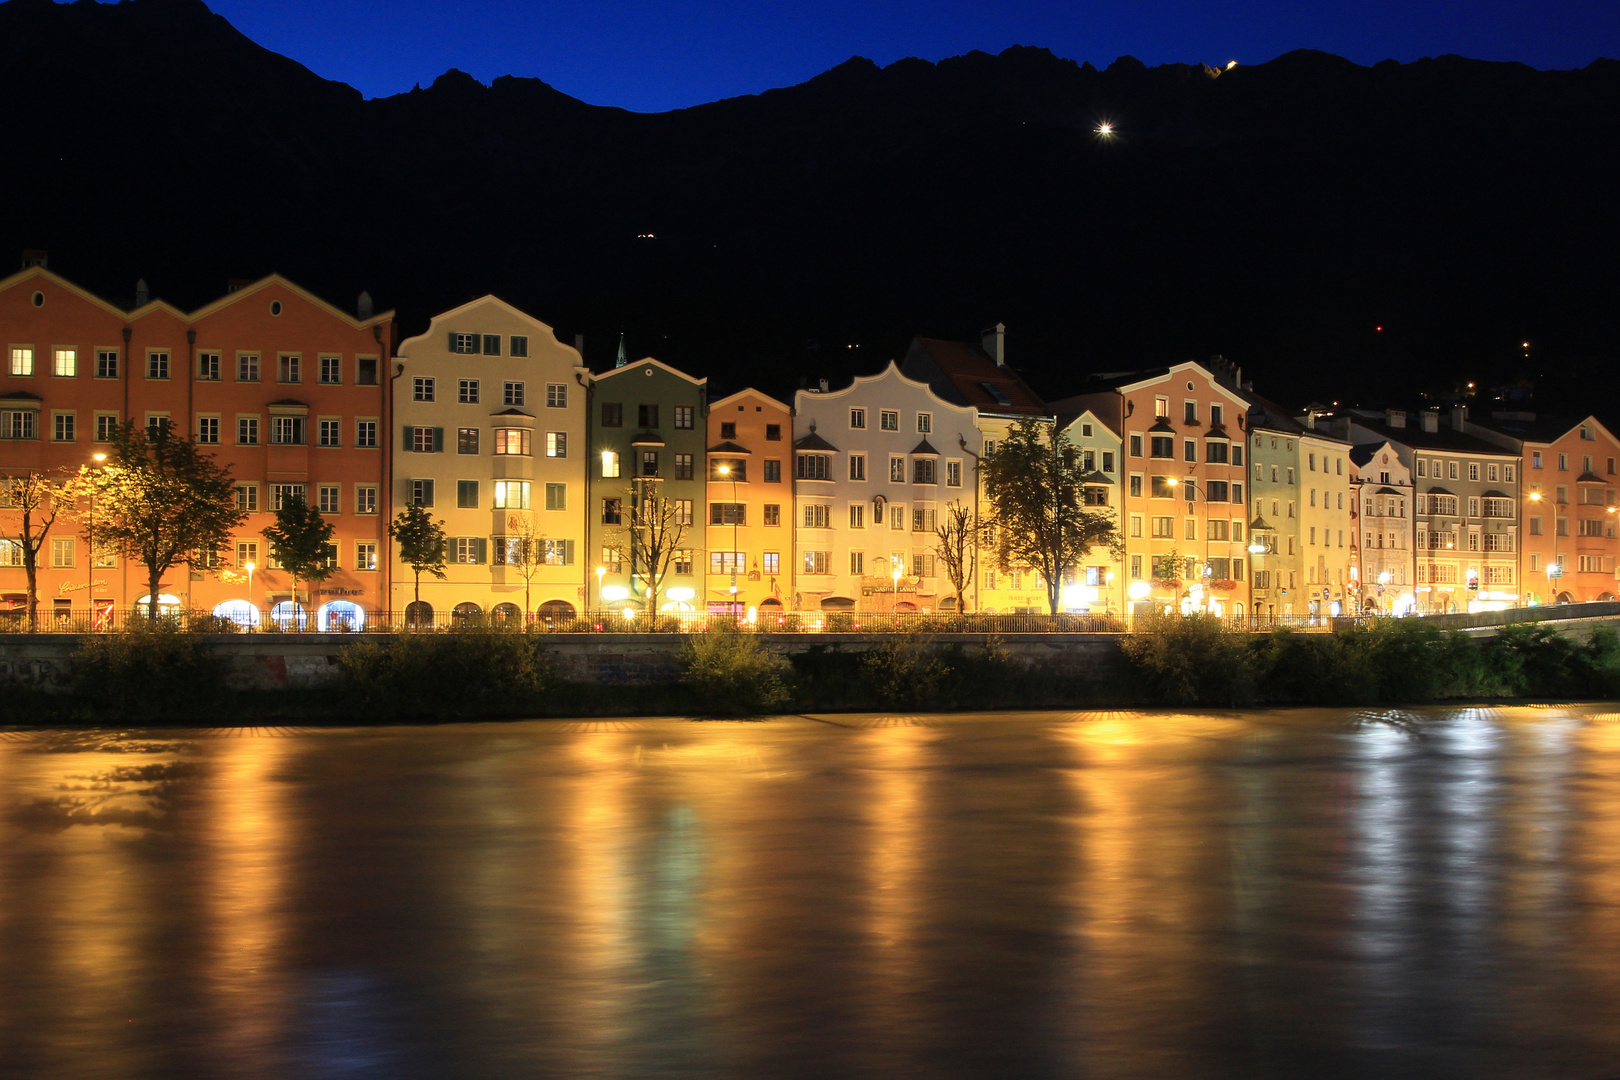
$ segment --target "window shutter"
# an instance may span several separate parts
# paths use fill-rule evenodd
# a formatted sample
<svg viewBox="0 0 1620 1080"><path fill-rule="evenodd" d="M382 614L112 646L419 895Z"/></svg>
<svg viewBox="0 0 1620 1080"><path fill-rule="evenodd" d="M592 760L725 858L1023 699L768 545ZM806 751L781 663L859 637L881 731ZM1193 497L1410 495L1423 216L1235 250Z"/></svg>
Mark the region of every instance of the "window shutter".
<svg viewBox="0 0 1620 1080"><path fill-rule="evenodd" d="M413 443L414 427L410 426L402 426L402 449L407 452L412 451Z"/></svg>
<svg viewBox="0 0 1620 1080"><path fill-rule="evenodd" d="M443 443L444 429L440 427L433 428L433 452L437 453L443 451Z"/></svg>
<svg viewBox="0 0 1620 1080"><path fill-rule="evenodd" d="M457 332L451 331L448 335L448 351L454 354L457 350Z"/></svg>
<svg viewBox="0 0 1620 1080"><path fill-rule="evenodd" d="M564 565L573 565L575 560L575 542L572 538L564 541Z"/></svg>
<svg viewBox="0 0 1620 1080"><path fill-rule="evenodd" d="M488 555L488 539L480 536L476 539L476 546L475 561L481 565L487 563Z"/></svg>
<svg viewBox="0 0 1620 1080"><path fill-rule="evenodd" d="M482 335L475 333L470 335L471 341L471 354L481 354Z"/></svg>

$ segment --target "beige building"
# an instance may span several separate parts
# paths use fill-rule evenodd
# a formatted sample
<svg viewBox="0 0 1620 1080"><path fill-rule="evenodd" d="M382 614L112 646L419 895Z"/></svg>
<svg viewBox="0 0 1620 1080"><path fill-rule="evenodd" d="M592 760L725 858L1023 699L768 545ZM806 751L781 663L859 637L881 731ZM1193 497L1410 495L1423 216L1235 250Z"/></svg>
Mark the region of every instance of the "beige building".
<svg viewBox="0 0 1620 1080"><path fill-rule="evenodd" d="M426 333L401 344L393 385L394 415L392 493L395 511L410 505L427 507L448 534L446 578L422 577L420 609L410 613L417 619L493 614L515 618L525 610L545 616L573 614L586 604L586 370L576 349L560 343L550 327L495 297L486 296L435 317ZM393 608L403 611L413 601L414 575L393 546Z"/></svg>
<svg viewBox="0 0 1620 1080"><path fill-rule="evenodd" d="M707 421L708 537L704 579L703 606L707 611L770 617L782 614L791 595L792 491L792 416L789 406L757 390L746 389L710 404Z"/></svg>
<svg viewBox="0 0 1620 1080"><path fill-rule="evenodd" d="M1386 441L1358 445L1351 449L1352 485L1351 576L1360 597L1359 613L1399 615L1409 614L1415 605L1414 580L1414 492L1410 468L1402 461L1399 447Z"/></svg>

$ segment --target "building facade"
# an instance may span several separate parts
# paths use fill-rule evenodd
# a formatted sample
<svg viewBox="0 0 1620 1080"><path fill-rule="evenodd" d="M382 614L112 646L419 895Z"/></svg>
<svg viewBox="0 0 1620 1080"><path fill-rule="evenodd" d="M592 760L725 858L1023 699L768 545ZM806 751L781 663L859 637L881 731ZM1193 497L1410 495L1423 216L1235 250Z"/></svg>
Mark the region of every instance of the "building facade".
<svg viewBox="0 0 1620 1080"><path fill-rule="evenodd" d="M586 370L576 349L560 343L550 327L491 295L436 316L425 333L401 343L393 384L396 430L390 442L393 461L392 500L398 507L423 506L444 526L447 536L445 577L424 576L418 601L414 572L394 555L393 607L418 621L429 622L448 613L458 618L572 615L585 607L587 589Z"/></svg>
<svg viewBox="0 0 1620 1080"><path fill-rule="evenodd" d="M1351 576L1359 603L1359 614L1407 615L1416 606L1413 519L1414 492L1410 468L1402 461L1399 448L1388 441L1360 444L1351 449Z"/></svg>
<svg viewBox="0 0 1620 1080"><path fill-rule="evenodd" d="M704 560L703 607L710 611L746 616L780 616L792 595L793 480L792 413L788 405L758 391L746 389L710 404L708 418L707 508L709 547Z"/></svg>
<svg viewBox="0 0 1620 1080"><path fill-rule="evenodd" d="M1083 497L1087 512L1106 515L1113 523L1116 535L1123 538L1124 530L1120 515L1122 498L1121 467L1123 445L1119 436L1093 412L1087 410L1077 414L1058 416L1056 423L1076 449L1084 472ZM1075 571L1073 580L1065 583L1059 595L1063 610L1077 613L1122 615L1128 611L1123 558L1106 549L1094 548Z"/></svg>
<svg viewBox="0 0 1620 1080"><path fill-rule="evenodd" d="M129 421L149 430L163 423L183 432L232 471L245 520L214 566L175 567L160 586L164 609L215 612L249 626L270 617L351 624L388 605L386 487L388 414L382 375L394 345L393 313L371 314L367 298L352 316L276 275L234 287L219 299L191 312L143 296L128 309L96 296L36 264L0 282L0 332L5 336L6 364L0 375L0 468L9 473L75 471L105 450L113 429ZM93 555L65 517L51 533L38 582L47 610L108 612L133 608L146 597L145 567L101 551ZM273 522L278 503L292 493L303 495L334 527L331 578L297 587L271 558L262 530ZM20 604L23 572L15 545L0 546L0 591L13 606Z"/></svg>
<svg viewBox="0 0 1620 1080"><path fill-rule="evenodd" d="M800 390L794 401L795 608L833 612L937 611L955 593L938 558L936 529L948 504L973 499L967 449L978 433L976 410L938 398L925 382L906 377L893 362L881 374L855 378L849 387L830 391Z"/></svg>
<svg viewBox="0 0 1620 1080"><path fill-rule="evenodd" d="M697 379L650 357L591 376L588 548L593 567L592 606L636 613L646 609L683 611L697 609L707 578L699 564L708 549L709 518L702 512L707 501L707 379ZM645 521L653 517L662 540L656 551L657 571L651 570L630 539L639 512ZM657 595L650 595L658 570Z"/></svg>

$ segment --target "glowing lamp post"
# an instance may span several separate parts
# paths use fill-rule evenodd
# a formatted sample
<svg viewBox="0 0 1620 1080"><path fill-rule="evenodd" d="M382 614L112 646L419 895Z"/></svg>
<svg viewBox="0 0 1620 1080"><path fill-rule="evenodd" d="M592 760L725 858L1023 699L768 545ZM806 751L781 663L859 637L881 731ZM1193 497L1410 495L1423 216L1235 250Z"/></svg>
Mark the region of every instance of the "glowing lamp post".
<svg viewBox="0 0 1620 1080"><path fill-rule="evenodd" d="M892 574L894 595L893 610L898 614L898 587L903 571L903 564L901 560L897 558L893 561Z"/></svg>
<svg viewBox="0 0 1620 1080"><path fill-rule="evenodd" d="M737 501L736 477L730 464L721 463L715 468L719 475L730 479L732 491L731 515L733 519L733 546L731 554L731 568L729 589L731 610L733 615L737 614L738 580L738 558L740 554L738 547L738 534L740 511Z"/></svg>
<svg viewBox="0 0 1620 1080"><path fill-rule="evenodd" d="M605 607L605 600L603 596L603 583L605 572L605 566L600 565L594 570L598 581L598 595L599 607Z"/></svg>

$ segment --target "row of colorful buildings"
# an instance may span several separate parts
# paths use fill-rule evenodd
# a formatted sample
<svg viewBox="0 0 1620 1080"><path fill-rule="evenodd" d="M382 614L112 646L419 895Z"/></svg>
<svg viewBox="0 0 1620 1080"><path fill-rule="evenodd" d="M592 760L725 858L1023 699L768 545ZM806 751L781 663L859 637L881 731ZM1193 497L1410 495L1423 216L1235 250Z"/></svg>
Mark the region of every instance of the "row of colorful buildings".
<svg viewBox="0 0 1620 1080"><path fill-rule="evenodd" d="M1098 550L1061 585L1065 609L1116 614L1164 609L1292 619L1353 612L1432 612L1612 598L1616 591L1617 439L1592 416L1554 422L1525 414L1285 409L1258 395L1224 360L1084 378L1063 399L1042 399L1007 364L1002 326L969 343L916 338L904 358L844 386L800 389L788 403L751 388L714 400L704 380L647 357L595 372L544 323L490 295L435 316L425 334L397 341L393 312L345 311L276 276L241 284L194 312L143 296L113 304L52 273L38 255L1 283L0 473L71 471L86 466L119 423L178 425L232 468L245 521L219 568L177 570L164 585L162 603L249 620L299 608L318 618L366 619L370 613L556 615L646 605L647 579L624 538L636 505L662 499L678 536L655 607L749 613L954 610L957 596L939 553L936 528L957 505L981 514L988 501L979 464L1017 422L1030 417L1065 430L1083 461L1086 504L1116 519L1123 555ZM143 568L87 547L64 517L41 552L40 594L47 611L122 610L144 598ZM260 535L285 497L299 493L334 525L334 575L296 593ZM1046 585L1028 568L998 566L987 546L970 557L963 608L997 612L1044 611ZM388 521L406 505L425 506L448 533L446 576L415 578L389 540ZM17 608L25 597L15 525L1 506L0 599Z"/></svg>

